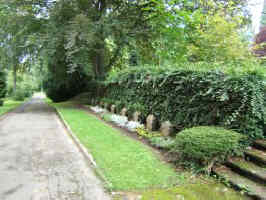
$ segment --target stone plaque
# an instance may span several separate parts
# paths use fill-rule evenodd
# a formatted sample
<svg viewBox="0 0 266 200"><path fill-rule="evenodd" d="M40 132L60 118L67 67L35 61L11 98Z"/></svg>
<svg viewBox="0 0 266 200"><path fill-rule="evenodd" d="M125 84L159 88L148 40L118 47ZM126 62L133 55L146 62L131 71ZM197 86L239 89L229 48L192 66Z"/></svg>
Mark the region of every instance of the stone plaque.
<svg viewBox="0 0 266 200"><path fill-rule="evenodd" d="M115 113L116 107L115 105L111 105L111 113Z"/></svg>
<svg viewBox="0 0 266 200"><path fill-rule="evenodd" d="M121 111L121 115L123 116L126 116L127 114L127 108L123 108Z"/></svg>
<svg viewBox="0 0 266 200"><path fill-rule="evenodd" d="M156 120L155 116L151 114L151 115L148 116L146 120L146 128L150 131L154 131L156 128Z"/></svg>
<svg viewBox="0 0 266 200"><path fill-rule="evenodd" d="M133 121L138 122L140 121L140 117L141 113L137 111L133 113Z"/></svg>
<svg viewBox="0 0 266 200"><path fill-rule="evenodd" d="M170 136L171 132L172 134L173 128L173 127L170 121L166 121L162 123L160 129L161 132L163 136Z"/></svg>

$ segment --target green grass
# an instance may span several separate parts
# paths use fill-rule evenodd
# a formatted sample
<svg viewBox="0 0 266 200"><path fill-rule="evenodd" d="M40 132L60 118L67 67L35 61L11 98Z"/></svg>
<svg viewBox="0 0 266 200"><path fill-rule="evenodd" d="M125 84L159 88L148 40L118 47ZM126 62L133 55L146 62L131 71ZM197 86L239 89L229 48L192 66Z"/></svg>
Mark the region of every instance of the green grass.
<svg viewBox="0 0 266 200"><path fill-rule="evenodd" d="M247 197L239 194L239 193L227 188L223 185L219 183L217 183L213 181L208 180L208 183L200 182L193 184L188 184L181 186L165 190L154 190L148 191L142 194L142 200L177 200L181 199L190 200L246 200L251 199Z"/></svg>
<svg viewBox="0 0 266 200"><path fill-rule="evenodd" d="M23 103L22 101L6 100L4 101L4 105L0 107L0 115L2 115L7 112L11 110L12 109L16 108L17 107Z"/></svg>
<svg viewBox="0 0 266 200"><path fill-rule="evenodd" d="M167 187L181 181L181 175L177 176L175 170L169 165L160 161L156 155L145 145L122 134L117 130L105 124L94 116L89 114L84 111L75 109L69 107L69 104L52 104L57 108L73 131L85 147L89 149L102 173L109 183L108 187L112 190L141 190L153 187Z"/></svg>

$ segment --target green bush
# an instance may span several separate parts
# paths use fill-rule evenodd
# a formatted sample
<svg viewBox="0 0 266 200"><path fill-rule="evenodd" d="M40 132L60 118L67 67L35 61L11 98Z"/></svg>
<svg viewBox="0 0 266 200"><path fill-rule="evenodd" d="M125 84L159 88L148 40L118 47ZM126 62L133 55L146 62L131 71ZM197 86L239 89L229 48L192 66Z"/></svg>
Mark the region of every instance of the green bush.
<svg viewBox="0 0 266 200"><path fill-rule="evenodd" d="M25 81L23 82L21 82L19 86L18 84L16 90L14 93L11 93L12 98L15 100L19 101L23 101L24 99L32 96L35 90L35 88L33 88L30 84Z"/></svg>
<svg viewBox="0 0 266 200"><path fill-rule="evenodd" d="M107 122L111 122L111 114L105 113L104 112L101 116L102 119Z"/></svg>
<svg viewBox="0 0 266 200"><path fill-rule="evenodd" d="M171 149L174 144L174 140L172 138L164 137L153 137L149 139L150 142L152 146L156 147L157 148L167 149Z"/></svg>
<svg viewBox="0 0 266 200"><path fill-rule="evenodd" d="M119 101L120 103L130 107L131 104L138 103L138 110L145 116L152 113L162 121L170 120L177 131L196 126L219 126L235 130L248 136L250 140L264 137L263 131L265 118L265 107L264 105L265 97L263 81L263 76L253 71L249 71L241 73L225 73L215 69L211 70L179 69L167 69L152 67L132 67L129 69L123 70L111 76L106 80L107 90L105 94L105 98L112 99L114 102Z"/></svg>
<svg viewBox="0 0 266 200"><path fill-rule="evenodd" d="M17 89L15 93L12 94L12 98L17 101L23 101L26 97L27 95L24 90L20 89Z"/></svg>
<svg viewBox="0 0 266 200"><path fill-rule="evenodd" d="M0 99L4 98L6 96L7 90L6 78L6 74L5 72L1 72L0 70Z"/></svg>
<svg viewBox="0 0 266 200"><path fill-rule="evenodd" d="M63 81L58 78L60 77L55 77L55 75L50 75L44 82L44 89L48 97L54 102L60 102L65 101L85 91L86 91L87 85L87 84L84 76L81 81L76 76L72 75L68 75L67 77L64 77Z"/></svg>
<svg viewBox="0 0 266 200"><path fill-rule="evenodd" d="M189 160L189 161L203 165L207 165L212 164L217 161L222 162L231 156L237 155L241 155L243 151L245 146L243 142L246 137L236 132L218 127L198 126L200 127L195 127L183 130L177 135L173 146L172 147L172 151L178 153L181 161L185 161Z"/></svg>

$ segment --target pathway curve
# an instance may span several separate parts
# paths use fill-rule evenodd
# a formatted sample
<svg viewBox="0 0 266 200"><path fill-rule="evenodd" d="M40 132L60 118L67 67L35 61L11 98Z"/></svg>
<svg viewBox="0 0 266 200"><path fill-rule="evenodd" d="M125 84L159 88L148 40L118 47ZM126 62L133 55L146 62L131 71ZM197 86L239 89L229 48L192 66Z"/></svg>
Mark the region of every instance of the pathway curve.
<svg viewBox="0 0 266 200"><path fill-rule="evenodd" d="M102 185L84 158L66 132L52 108L45 104L42 99L35 98L28 103L13 112L6 118L0 121L0 199L3 200L110 200L109 196L104 191Z"/></svg>

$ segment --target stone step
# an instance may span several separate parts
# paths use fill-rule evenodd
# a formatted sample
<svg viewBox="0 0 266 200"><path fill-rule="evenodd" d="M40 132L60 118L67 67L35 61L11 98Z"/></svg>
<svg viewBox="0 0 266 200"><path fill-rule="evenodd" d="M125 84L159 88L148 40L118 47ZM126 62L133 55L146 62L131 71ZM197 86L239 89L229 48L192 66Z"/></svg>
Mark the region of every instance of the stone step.
<svg viewBox="0 0 266 200"><path fill-rule="evenodd" d="M266 188L264 185L254 182L251 180L245 177L244 177L233 171L229 168L225 166L222 166L215 169L214 168L214 173L221 178L225 179L227 181L239 189L244 190L242 189L246 190L248 195L258 200L266 200Z"/></svg>
<svg viewBox="0 0 266 200"><path fill-rule="evenodd" d="M241 158L234 158L229 160L228 160L226 164L229 167L234 171L242 175L266 186L266 167L259 166L255 164L252 162L247 161Z"/></svg>
<svg viewBox="0 0 266 200"><path fill-rule="evenodd" d="M260 150L265 151L266 151L266 140L256 140L253 145L254 145L254 147Z"/></svg>
<svg viewBox="0 0 266 200"><path fill-rule="evenodd" d="M263 167L266 167L266 152L253 148L250 149L245 151L245 156L246 154L247 159L258 164Z"/></svg>

